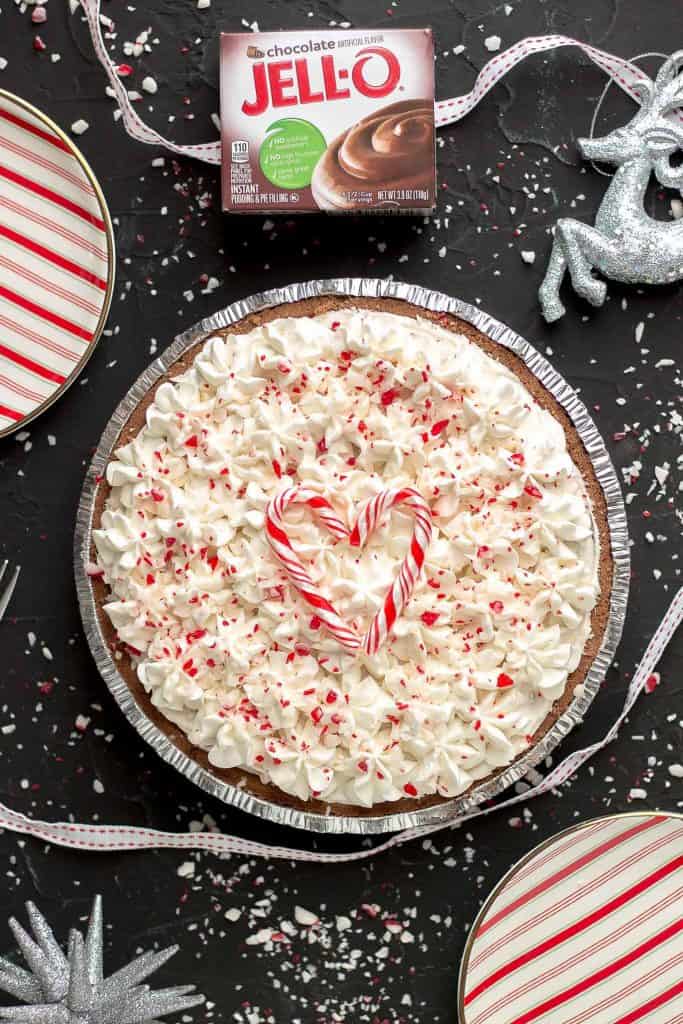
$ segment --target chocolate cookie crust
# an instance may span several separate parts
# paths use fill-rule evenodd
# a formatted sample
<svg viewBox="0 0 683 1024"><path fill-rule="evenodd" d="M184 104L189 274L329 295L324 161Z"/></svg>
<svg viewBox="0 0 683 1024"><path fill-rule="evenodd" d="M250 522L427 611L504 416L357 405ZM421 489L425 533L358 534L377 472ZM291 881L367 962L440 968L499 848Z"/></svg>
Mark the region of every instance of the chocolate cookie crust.
<svg viewBox="0 0 683 1024"><path fill-rule="evenodd" d="M563 428L570 456L582 475L590 501L599 542L598 580L600 596L591 614L591 631L578 667L569 677L563 694L534 735L529 749L536 745L570 705L577 689L583 682L600 648L609 617L613 565L605 499L588 454L567 413L518 357L463 320L451 314L432 312L402 300L328 296L323 296L275 306L249 315L231 327L210 333L226 336L244 334L258 326L281 317L309 317L346 308L368 309L428 320L467 338L516 374L541 407L553 415ZM242 768L219 769L210 764L207 753L191 744L187 736L155 707L138 678L132 662L103 608L109 597L108 589L102 578L94 578L92 583L100 627L106 642L116 657L118 672L125 681L140 709L175 747L220 781L240 788L260 799L305 812L350 817L373 817L421 810L453 800L436 795L415 800L407 798L376 804L369 808L314 800L304 801L285 793L274 785L262 783L259 777ZM191 347L155 384L133 412L119 434L115 448L128 442L144 428L146 410L153 401L161 384L176 378L190 367L205 342L204 338ZM96 487L92 529L98 529L111 489L103 479ZM472 784L478 786L509 769L509 765ZM96 552L93 545L89 556L95 562Z"/></svg>

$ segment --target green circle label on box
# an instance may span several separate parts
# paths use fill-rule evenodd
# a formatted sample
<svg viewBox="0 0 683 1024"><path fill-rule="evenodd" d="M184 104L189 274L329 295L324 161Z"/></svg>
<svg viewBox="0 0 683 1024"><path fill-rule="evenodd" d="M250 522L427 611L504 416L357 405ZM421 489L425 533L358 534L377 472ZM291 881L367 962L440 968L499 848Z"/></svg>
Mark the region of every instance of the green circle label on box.
<svg viewBox="0 0 683 1024"><path fill-rule="evenodd" d="M325 138L317 127L306 120L293 118L286 118L275 122L268 127L265 140L261 146L259 154L259 164L264 175L275 186L286 189L300 189L310 185L313 171L319 159L327 147Z"/></svg>

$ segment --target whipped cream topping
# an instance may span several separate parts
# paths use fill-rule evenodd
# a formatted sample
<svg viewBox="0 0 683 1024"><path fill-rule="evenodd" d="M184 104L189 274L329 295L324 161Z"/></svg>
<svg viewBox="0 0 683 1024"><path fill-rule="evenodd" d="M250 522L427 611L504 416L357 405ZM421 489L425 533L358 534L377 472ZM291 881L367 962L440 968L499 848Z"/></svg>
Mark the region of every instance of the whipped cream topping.
<svg viewBox="0 0 683 1024"><path fill-rule="evenodd" d="M587 492L559 422L539 405L517 376L465 337L430 321L348 307L318 316L276 319L242 335L209 338L187 372L158 388L139 435L117 450L105 473L111 489L94 541L110 599L104 607L151 700L219 768L243 768L298 798L361 805L431 794L453 797L522 753L564 689L590 634L590 615L598 596L598 546ZM422 575L388 642L373 656L347 654L323 629L276 561L264 534L264 509L271 498L291 484L305 484L325 495L348 523L354 521L363 502L387 487L414 486L431 505L434 531ZM288 534L313 578L345 619L362 631L380 606L409 543L413 521L398 509L360 551L334 539L301 506L287 512Z"/></svg>

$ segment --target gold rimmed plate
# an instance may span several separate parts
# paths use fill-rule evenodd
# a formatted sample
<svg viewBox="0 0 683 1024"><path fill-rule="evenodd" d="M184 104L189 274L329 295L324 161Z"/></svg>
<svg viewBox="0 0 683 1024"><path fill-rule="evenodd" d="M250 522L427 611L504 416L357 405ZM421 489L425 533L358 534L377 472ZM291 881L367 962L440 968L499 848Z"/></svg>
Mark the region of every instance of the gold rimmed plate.
<svg viewBox="0 0 683 1024"><path fill-rule="evenodd" d="M111 302L115 272L115 248L110 213L96 177L78 148L51 119L21 98L0 89L0 439L34 420L69 388L91 356L104 328Z"/></svg>
<svg viewBox="0 0 683 1024"><path fill-rule="evenodd" d="M548 839L526 855L504 877L484 903L470 932L460 970L458 1008L460 1024L635 1024L674 1024L683 1015L683 922L680 911L683 882L683 814L645 811L613 815L583 822Z"/></svg>

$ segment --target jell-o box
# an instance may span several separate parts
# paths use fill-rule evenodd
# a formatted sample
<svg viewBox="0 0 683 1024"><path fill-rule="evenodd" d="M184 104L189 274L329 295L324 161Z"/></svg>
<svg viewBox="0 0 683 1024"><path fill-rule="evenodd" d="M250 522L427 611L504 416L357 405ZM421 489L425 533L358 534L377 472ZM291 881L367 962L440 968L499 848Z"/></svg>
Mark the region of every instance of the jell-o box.
<svg viewBox="0 0 683 1024"><path fill-rule="evenodd" d="M324 211L343 213L429 213L435 206L434 60L432 32L427 29L347 30L222 34L220 63L223 209L234 213L296 213Z"/></svg>

